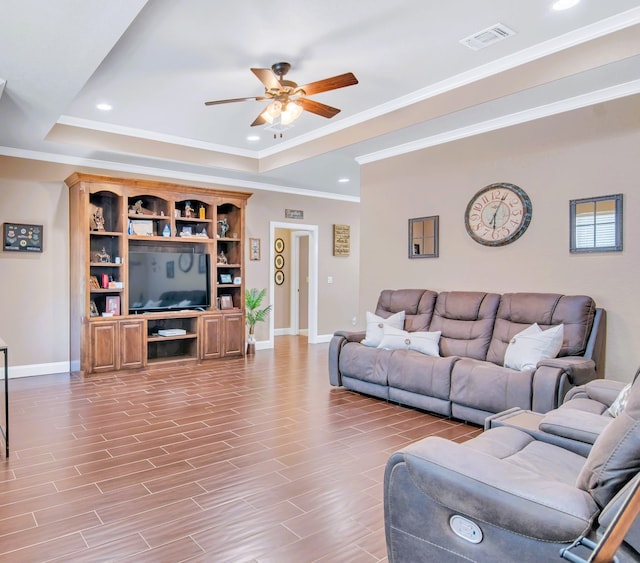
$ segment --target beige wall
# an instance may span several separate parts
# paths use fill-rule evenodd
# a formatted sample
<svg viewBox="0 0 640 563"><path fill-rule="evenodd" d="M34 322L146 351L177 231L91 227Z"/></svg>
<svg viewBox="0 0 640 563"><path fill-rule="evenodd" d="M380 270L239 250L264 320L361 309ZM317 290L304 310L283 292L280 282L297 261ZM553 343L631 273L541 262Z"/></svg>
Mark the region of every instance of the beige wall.
<svg viewBox="0 0 640 563"><path fill-rule="evenodd" d="M539 291L589 295L608 312L606 377L628 381L640 363L640 293L637 288L640 277L640 224L636 215L640 209L640 114L637 97L616 102L598 106L380 161L363 166L361 196L360 317L374 308L381 289L410 287L440 290ZM464 213L468 201L481 188L493 182L509 182L521 186L532 198L533 216L529 229L519 240L505 247L491 248L476 244L465 232ZM569 253L569 199L624 193L624 252L575 256ZM407 259L407 219L429 215L440 215L440 257L435 259Z"/></svg>
<svg viewBox="0 0 640 563"><path fill-rule="evenodd" d="M43 253L0 252L0 337L8 344L10 366L37 365L36 371L44 372L63 371L69 360L69 267L68 234L69 217L67 188L60 182L31 181L20 179L5 179L0 177L0 223L11 222L44 225Z"/></svg>
<svg viewBox="0 0 640 563"><path fill-rule="evenodd" d="M27 254L0 251L0 337L8 343L11 377L67 371L69 358L69 267L68 234L69 225L68 190L63 180L76 169L66 166L46 165L2 157L0 161L0 223L15 222L44 225L44 253ZM359 205L355 203L265 192L257 192L248 200L246 236L261 238L261 261L246 261L245 287L269 288L269 226L271 221L284 221L284 208L303 209L305 213L304 221L291 221L293 229L299 223L317 225L319 238L319 273L322 281L319 285L318 335L327 339L335 330L349 326L349 319L357 313L358 299L358 262ZM331 244L333 223L351 224L353 237L352 253L350 258L333 258ZM268 322L256 330L257 341L268 339ZM327 275L333 275L335 284L326 285ZM118 173L106 173L115 177ZM267 304L273 301L267 296Z"/></svg>
<svg viewBox="0 0 640 563"><path fill-rule="evenodd" d="M358 314L358 297L360 218L359 204L355 203L278 193L257 192L250 198L247 210L247 237L261 238L262 258L259 262L247 261L247 287L269 287L269 250L273 241L269 241L270 222L288 223L293 231L300 225L318 225L318 336L327 339L337 330L350 328L352 318ZM333 257L333 228L334 224L351 225L351 252L349 257ZM304 220L285 219L285 209L304 210ZM263 326L256 330L258 341L267 339L267 328ZM287 237L287 249L291 249L290 237ZM330 276L334 279L331 285L327 281ZM290 263L288 251L285 260ZM274 302L270 296L269 303ZM284 306L288 310L288 303Z"/></svg>

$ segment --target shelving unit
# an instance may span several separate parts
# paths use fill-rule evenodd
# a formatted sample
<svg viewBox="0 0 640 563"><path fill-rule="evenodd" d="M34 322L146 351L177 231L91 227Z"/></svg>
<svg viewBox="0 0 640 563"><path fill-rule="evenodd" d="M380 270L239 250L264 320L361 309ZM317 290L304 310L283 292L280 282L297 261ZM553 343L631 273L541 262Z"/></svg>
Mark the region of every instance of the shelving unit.
<svg viewBox="0 0 640 563"><path fill-rule="evenodd" d="M250 194L139 180L122 179L75 173L66 180L70 190L71 306L71 370L86 374L103 371L152 367L157 364L195 362L244 354L244 212ZM197 257L197 270L208 269L211 305L207 310L165 311L133 315L129 295L130 251L154 251L178 253L188 261L189 270ZM160 337L156 331L161 328L182 328L186 334ZM115 311L113 316L104 316L108 309Z"/></svg>

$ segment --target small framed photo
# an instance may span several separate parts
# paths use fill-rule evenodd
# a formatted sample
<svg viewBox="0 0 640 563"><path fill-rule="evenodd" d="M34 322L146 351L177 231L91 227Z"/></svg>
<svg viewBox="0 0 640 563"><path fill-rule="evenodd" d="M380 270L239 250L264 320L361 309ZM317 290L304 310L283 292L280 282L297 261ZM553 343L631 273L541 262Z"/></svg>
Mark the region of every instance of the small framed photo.
<svg viewBox="0 0 640 563"><path fill-rule="evenodd" d="M110 313L116 316L120 315L120 296L107 296L105 304L106 304L105 308L107 313Z"/></svg>
<svg viewBox="0 0 640 563"><path fill-rule="evenodd" d="M250 260L255 261L259 261L261 258L261 244L259 238L249 238L249 254Z"/></svg>
<svg viewBox="0 0 640 563"><path fill-rule="evenodd" d="M220 283L223 284L231 284L232 282L232 275L230 274L220 274Z"/></svg>
<svg viewBox="0 0 640 563"><path fill-rule="evenodd" d="M100 289L100 285L97 276L93 275L91 275L89 281L90 290L91 289Z"/></svg>
<svg viewBox="0 0 640 563"><path fill-rule="evenodd" d="M233 300L231 295L221 295L220 298L220 308L223 310L228 309L232 309L233 307Z"/></svg>
<svg viewBox="0 0 640 563"><path fill-rule="evenodd" d="M96 304L95 301L91 300L90 303L90 317L97 317L99 316L99 312Z"/></svg>
<svg viewBox="0 0 640 563"><path fill-rule="evenodd" d="M193 236L193 227L190 225L186 225L181 227L180 236L184 237L187 236Z"/></svg>

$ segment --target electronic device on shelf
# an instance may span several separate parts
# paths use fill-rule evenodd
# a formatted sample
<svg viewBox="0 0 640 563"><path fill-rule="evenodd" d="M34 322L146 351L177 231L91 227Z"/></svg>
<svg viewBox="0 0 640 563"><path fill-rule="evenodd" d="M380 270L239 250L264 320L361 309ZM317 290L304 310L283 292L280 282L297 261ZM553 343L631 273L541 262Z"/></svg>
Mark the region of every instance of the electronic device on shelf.
<svg viewBox="0 0 640 563"><path fill-rule="evenodd" d="M170 336L178 336L187 334L185 329L176 328L172 328L170 329L162 329L158 330L158 335L167 337Z"/></svg>

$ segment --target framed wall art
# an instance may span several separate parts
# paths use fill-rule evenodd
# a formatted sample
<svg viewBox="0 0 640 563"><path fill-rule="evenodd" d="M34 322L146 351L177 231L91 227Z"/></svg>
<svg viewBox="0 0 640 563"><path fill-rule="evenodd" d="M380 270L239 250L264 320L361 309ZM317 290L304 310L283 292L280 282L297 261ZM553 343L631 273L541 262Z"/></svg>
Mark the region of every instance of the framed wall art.
<svg viewBox="0 0 640 563"><path fill-rule="evenodd" d="M34 252L42 252L43 236L43 225L38 225L11 223L4 223L4 251L11 251Z"/></svg>
<svg viewBox="0 0 640 563"><path fill-rule="evenodd" d="M261 258L261 242L259 238L249 238L249 256L250 260L255 261L259 261Z"/></svg>
<svg viewBox="0 0 640 563"><path fill-rule="evenodd" d="M350 256L350 225L341 225L333 224L333 256Z"/></svg>

